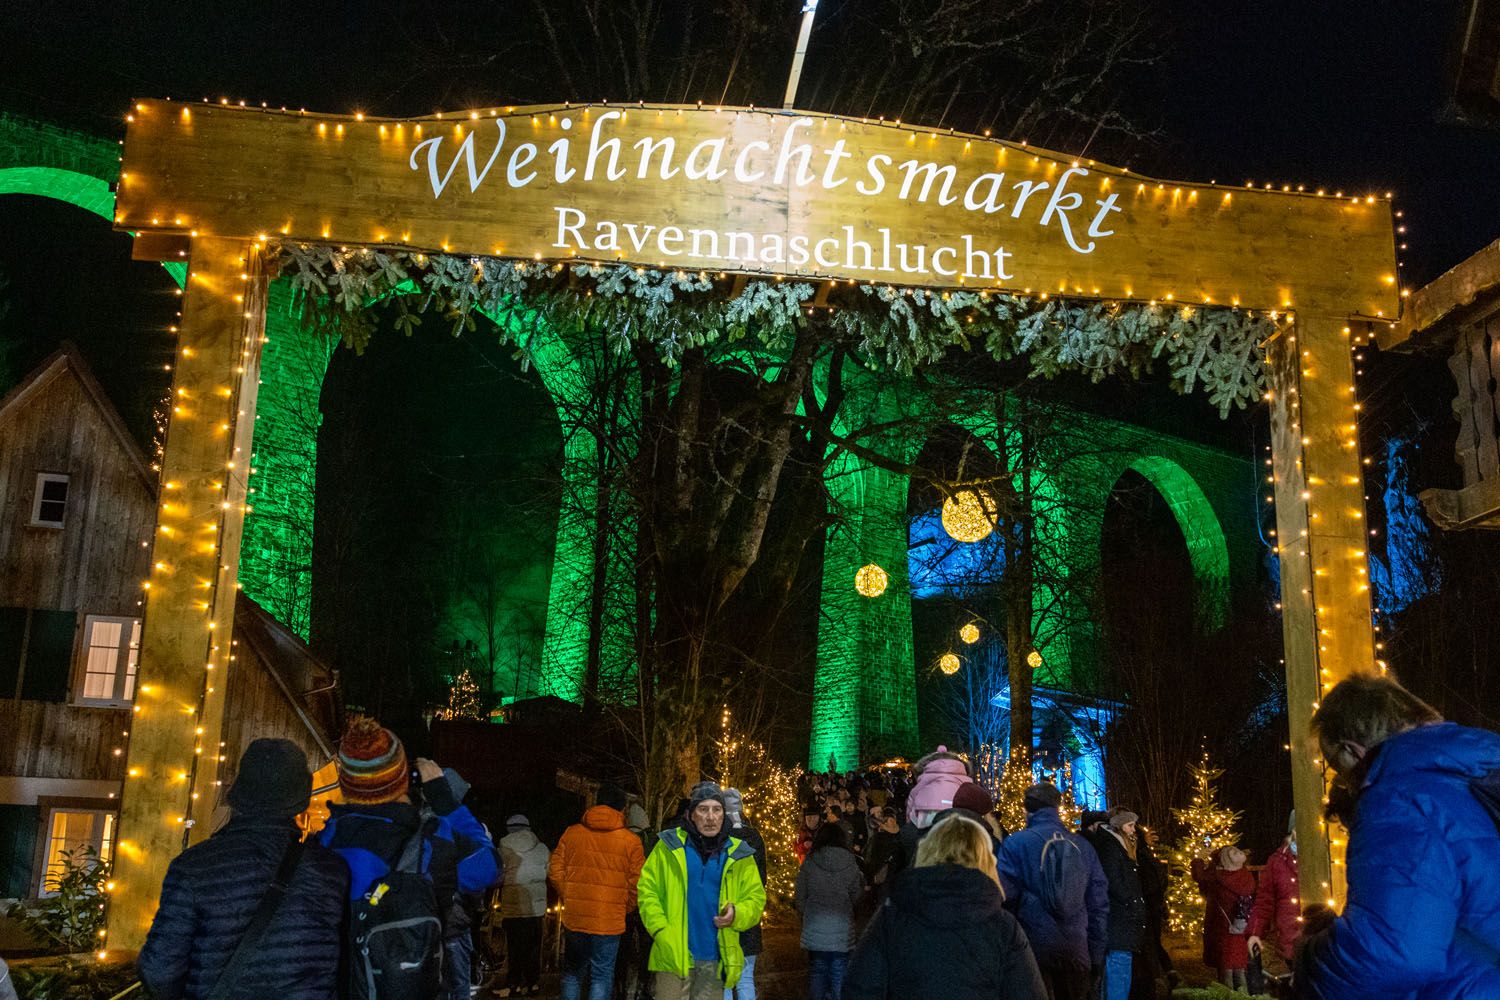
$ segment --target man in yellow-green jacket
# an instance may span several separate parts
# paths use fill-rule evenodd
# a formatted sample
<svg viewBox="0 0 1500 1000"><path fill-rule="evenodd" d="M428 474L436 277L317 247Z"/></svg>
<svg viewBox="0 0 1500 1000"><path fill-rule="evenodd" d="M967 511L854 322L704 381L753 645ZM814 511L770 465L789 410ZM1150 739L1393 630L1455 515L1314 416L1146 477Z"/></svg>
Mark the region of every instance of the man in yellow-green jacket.
<svg viewBox="0 0 1500 1000"><path fill-rule="evenodd" d="M761 921L766 898L752 848L727 833L722 792L716 784L702 781L692 791L688 813L680 827L663 830L646 863L637 886L641 921L653 938L648 968L655 973L655 1000L721 1000L724 990L736 986L745 962L739 935Z"/></svg>

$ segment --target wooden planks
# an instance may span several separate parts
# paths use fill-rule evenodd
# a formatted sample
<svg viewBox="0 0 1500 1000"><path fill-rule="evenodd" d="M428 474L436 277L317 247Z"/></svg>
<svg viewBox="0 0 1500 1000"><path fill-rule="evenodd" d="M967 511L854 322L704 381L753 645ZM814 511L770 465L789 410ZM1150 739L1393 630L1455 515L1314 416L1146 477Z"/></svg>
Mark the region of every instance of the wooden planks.
<svg viewBox="0 0 1500 1000"><path fill-rule="evenodd" d="M138 445L131 440L76 352L67 347L10 396L0 414L0 606L58 609L88 614L139 616L140 583L149 564L149 550L141 545L151 537L154 521L153 495ZM40 471L70 476L63 529L30 526L36 478ZM114 567L115 573L91 572L98 566Z"/></svg>
<svg viewBox="0 0 1500 1000"><path fill-rule="evenodd" d="M128 128L115 222L132 230L412 247L432 251L525 258L623 260L644 265L810 275L939 287L990 287L1093 297L1210 302L1264 309L1308 308L1396 317L1393 221L1385 198L1351 198L1163 182L1057 153L968 135L816 114L671 106L538 106L409 120L363 119L142 100ZM791 247L806 240L800 263ZM612 242L598 224L617 229Z"/></svg>
<svg viewBox="0 0 1500 1000"><path fill-rule="evenodd" d="M88 708L61 703L6 699L0 702L0 775L21 777L118 781L124 774L124 758L114 751L124 746L131 713L126 709Z"/></svg>
<svg viewBox="0 0 1500 1000"><path fill-rule="evenodd" d="M265 277L258 252L244 241L202 238L193 241L174 380L174 408L163 457L162 490L142 641L140 677L128 752L115 877L117 888L109 912L109 948L136 949L144 941L167 864L182 848L189 830L204 837L218 787L216 783L237 571L264 316Z"/></svg>
<svg viewBox="0 0 1500 1000"><path fill-rule="evenodd" d="M1308 738L1310 718L1324 692L1346 675L1378 671L1372 628L1362 470L1357 443L1353 364L1347 327L1340 318L1300 314L1294 329L1275 338L1268 350L1274 388L1271 404L1274 474L1290 728L1290 754L1297 819L1300 890L1304 903L1343 899L1343 832L1323 825L1324 772L1318 749Z"/></svg>

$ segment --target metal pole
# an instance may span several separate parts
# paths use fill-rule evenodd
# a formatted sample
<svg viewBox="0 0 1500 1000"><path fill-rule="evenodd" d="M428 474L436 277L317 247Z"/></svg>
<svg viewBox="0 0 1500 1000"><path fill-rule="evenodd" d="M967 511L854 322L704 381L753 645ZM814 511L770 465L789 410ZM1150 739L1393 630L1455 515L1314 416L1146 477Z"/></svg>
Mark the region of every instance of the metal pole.
<svg viewBox="0 0 1500 1000"><path fill-rule="evenodd" d="M805 0L802 10L803 16L783 104L785 110L793 107L796 94L815 16L818 0Z"/></svg>

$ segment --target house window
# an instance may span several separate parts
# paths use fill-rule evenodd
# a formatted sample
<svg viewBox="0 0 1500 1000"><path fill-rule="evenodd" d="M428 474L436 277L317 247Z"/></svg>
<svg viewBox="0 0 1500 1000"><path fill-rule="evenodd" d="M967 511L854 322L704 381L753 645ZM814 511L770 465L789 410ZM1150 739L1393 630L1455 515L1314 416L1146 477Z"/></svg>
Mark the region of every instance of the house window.
<svg viewBox="0 0 1500 1000"><path fill-rule="evenodd" d="M111 861L117 816L114 811L68 808L53 808L48 815L46 852L37 896L44 897L55 895L56 880L66 873L69 855L75 865L83 860L82 849L91 847L103 863Z"/></svg>
<svg viewBox="0 0 1500 1000"><path fill-rule="evenodd" d="M69 476L51 473L38 473L36 480L31 525L61 529L64 525L69 489Z"/></svg>
<svg viewBox="0 0 1500 1000"><path fill-rule="evenodd" d="M83 664L81 689L76 699L77 703L89 705L120 705L129 703L133 699L139 656L141 633L141 620L137 618L88 615L85 619L82 649Z"/></svg>

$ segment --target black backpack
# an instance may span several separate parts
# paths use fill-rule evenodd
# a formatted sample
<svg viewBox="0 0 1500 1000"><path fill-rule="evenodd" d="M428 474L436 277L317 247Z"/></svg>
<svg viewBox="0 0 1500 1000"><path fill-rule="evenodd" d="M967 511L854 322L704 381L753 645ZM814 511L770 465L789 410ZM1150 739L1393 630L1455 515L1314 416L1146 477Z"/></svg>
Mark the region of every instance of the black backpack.
<svg viewBox="0 0 1500 1000"><path fill-rule="evenodd" d="M1063 832L1053 832L1043 843L1040 859L1038 895L1047 911L1055 919L1061 921L1084 910L1088 881L1088 872L1085 858L1076 842Z"/></svg>
<svg viewBox="0 0 1500 1000"><path fill-rule="evenodd" d="M439 994L442 973L443 931L436 896L424 860L424 845L432 825L424 824L405 845L395 867L351 905L350 997L354 1000L429 1000Z"/></svg>

